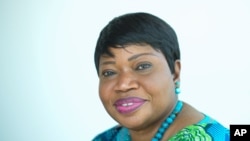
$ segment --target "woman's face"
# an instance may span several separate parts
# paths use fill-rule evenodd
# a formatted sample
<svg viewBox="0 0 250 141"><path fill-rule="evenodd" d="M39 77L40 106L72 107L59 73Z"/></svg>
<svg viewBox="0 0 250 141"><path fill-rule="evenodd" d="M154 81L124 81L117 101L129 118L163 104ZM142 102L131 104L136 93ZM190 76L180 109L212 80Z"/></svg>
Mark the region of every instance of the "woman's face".
<svg viewBox="0 0 250 141"><path fill-rule="evenodd" d="M101 100L105 108L112 118L124 126L131 129L142 129L157 123L155 121L161 121L172 109L177 99L174 90L174 82L177 81L179 74L171 74L168 64L163 54L159 51L154 50L150 45L129 45L124 48L110 48L110 50L114 56L103 55L100 57L99 74L99 92Z"/></svg>

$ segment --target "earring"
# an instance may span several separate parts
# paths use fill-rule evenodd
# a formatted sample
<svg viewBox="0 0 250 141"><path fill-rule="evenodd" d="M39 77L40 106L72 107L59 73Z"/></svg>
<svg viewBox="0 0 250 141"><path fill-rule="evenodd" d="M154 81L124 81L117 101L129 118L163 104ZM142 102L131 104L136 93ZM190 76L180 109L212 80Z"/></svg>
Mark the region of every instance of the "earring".
<svg viewBox="0 0 250 141"><path fill-rule="evenodd" d="M175 92L177 95L181 92L180 87L180 82L178 81L176 82L175 83Z"/></svg>

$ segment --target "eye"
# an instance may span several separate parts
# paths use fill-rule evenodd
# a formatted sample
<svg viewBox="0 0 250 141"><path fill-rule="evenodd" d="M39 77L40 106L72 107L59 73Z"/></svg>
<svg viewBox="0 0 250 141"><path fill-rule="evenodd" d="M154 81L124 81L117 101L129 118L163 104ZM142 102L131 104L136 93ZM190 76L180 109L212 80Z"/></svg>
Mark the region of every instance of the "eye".
<svg viewBox="0 0 250 141"><path fill-rule="evenodd" d="M107 77L111 76L115 74L115 72L110 70L107 70L102 72L102 76Z"/></svg>
<svg viewBox="0 0 250 141"><path fill-rule="evenodd" d="M152 67L153 66L149 63L145 63L138 65L136 68L136 70L144 70Z"/></svg>

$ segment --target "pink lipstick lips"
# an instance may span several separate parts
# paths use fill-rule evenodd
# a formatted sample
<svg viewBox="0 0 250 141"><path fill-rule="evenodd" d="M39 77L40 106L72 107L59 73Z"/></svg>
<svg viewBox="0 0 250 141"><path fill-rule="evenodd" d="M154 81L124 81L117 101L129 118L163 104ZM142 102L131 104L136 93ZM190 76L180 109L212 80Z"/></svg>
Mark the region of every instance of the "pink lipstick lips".
<svg viewBox="0 0 250 141"><path fill-rule="evenodd" d="M139 108L139 107L145 103L145 100L137 97L130 97L128 98L120 99L116 101L114 105L119 113L125 114L130 113L134 111Z"/></svg>

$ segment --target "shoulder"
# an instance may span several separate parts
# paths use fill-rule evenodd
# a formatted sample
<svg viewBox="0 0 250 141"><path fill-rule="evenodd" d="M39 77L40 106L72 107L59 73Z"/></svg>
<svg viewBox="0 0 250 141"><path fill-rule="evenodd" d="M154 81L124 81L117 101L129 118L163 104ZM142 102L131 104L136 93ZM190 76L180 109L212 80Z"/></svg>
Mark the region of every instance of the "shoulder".
<svg viewBox="0 0 250 141"><path fill-rule="evenodd" d="M115 126L97 135L92 141L115 141L120 132L124 130L124 128L122 126L118 125L116 126Z"/></svg>
<svg viewBox="0 0 250 141"><path fill-rule="evenodd" d="M198 140L217 141L229 141L229 130L226 128L221 124L215 120L207 116L205 116L201 121L195 124L191 125L188 126L179 131L179 132L172 137L171 137L170 141L181 140L189 140L193 138L194 140Z"/></svg>

